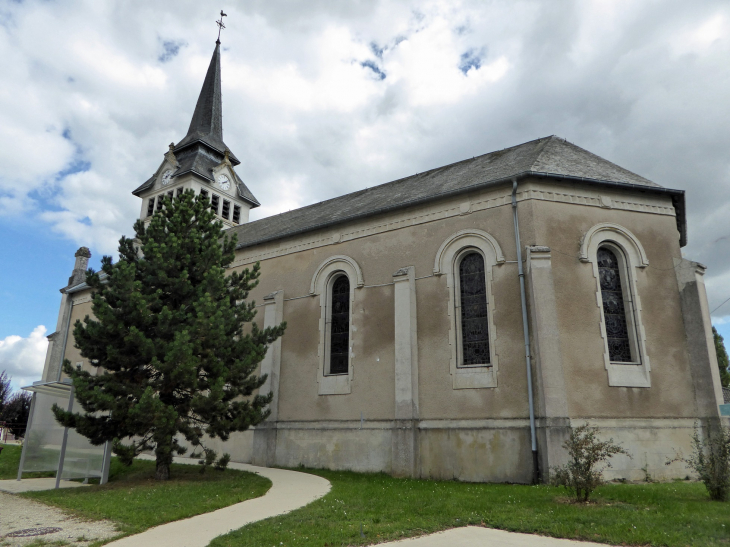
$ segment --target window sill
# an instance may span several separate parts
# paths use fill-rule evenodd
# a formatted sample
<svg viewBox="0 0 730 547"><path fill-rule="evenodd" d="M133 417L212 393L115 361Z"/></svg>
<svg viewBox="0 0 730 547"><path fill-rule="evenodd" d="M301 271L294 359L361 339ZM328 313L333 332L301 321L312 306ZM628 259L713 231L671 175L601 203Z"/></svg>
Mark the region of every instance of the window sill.
<svg viewBox="0 0 730 547"><path fill-rule="evenodd" d="M651 387L650 375L648 367L633 363L610 363L608 366L608 384L612 387L626 387L647 388Z"/></svg>
<svg viewBox="0 0 730 547"><path fill-rule="evenodd" d="M494 367L490 365L480 366L457 367L455 371L452 375L452 389L468 389L491 388L496 387L496 376L494 371Z"/></svg>

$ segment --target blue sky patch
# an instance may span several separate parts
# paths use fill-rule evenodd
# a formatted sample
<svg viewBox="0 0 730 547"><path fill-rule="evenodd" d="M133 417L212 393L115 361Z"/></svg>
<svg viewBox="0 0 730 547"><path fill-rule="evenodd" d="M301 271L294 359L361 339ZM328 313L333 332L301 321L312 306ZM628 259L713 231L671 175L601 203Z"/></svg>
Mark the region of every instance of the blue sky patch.
<svg viewBox="0 0 730 547"><path fill-rule="evenodd" d="M385 47L381 47L374 41L370 43L370 48L374 55L379 58L382 59L383 52L385 51Z"/></svg>
<svg viewBox="0 0 730 547"><path fill-rule="evenodd" d="M158 57L158 61L164 63L169 61L179 54L180 49L186 45L188 45L183 41L163 40L162 43L163 51Z"/></svg>
<svg viewBox="0 0 730 547"><path fill-rule="evenodd" d="M75 159L70 162L68 166L61 170L56 174L56 180L60 180L68 176L76 173L89 171L91 167L91 163L85 160L79 159Z"/></svg>
<svg viewBox="0 0 730 547"><path fill-rule="evenodd" d="M379 80L383 80L386 78L386 74L379 68L375 62L369 60L359 63L365 68L369 68L376 76Z"/></svg>
<svg viewBox="0 0 730 547"><path fill-rule="evenodd" d="M460 55L460 59L459 68L465 75L470 69L474 68L477 71L481 66L481 59L479 54L472 49Z"/></svg>

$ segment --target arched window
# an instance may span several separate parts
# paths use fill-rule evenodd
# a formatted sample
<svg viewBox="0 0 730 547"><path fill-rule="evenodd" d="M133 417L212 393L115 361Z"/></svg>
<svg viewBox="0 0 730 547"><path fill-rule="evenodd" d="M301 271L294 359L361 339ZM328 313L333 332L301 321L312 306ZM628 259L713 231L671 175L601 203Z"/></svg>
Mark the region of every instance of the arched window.
<svg viewBox="0 0 730 547"><path fill-rule="evenodd" d="M468 252L462 256L459 265L459 287L458 316L460 320L461 348L459 359L459 367L490 364L489 333L487 299L487 292L484 260L481 254L476 252Z"/></svg>
<svg viewBox="0 0 730 547"><path fill-rule="evenodd" d="M450 353L449 366L453 389L497 388L499 345L494 322L493 271L505 262L504 254L495 238L482 230L468 229L454 233L442 243L436 254L433 271L436 276L443 276L448 294L449 345Z"/></svg>
<svg viewBox="0 0 730 547"><path fill-rule="evenodd" d="M329 374L348 374L349 352L350 308L350 283L347 275L340 275L335 277L334 281L331 285L329 302L330 301L328 333L329 337Z"/></svg>
<svg viewBox="0 0 730 547"><path fill-rule="evenodd" d="M353 340L351 334L357 331L357 321L353 314L356 301L356 289L364 286L364 280L361 268L353 258L345 255L335 255L325 259L314 272L310 287L310 294L319 296L320 313L319 328L319 341L317 354L318 362L317 382L319 395L338 395L351 393L351 386L355 364L353 354L353 344L362 343L359 339Z"/></svg>
<svg viewBox="0 0 730 547"><path fill-rule="evenodd" d="M626 260L620 250L606 246L600 246L597 251L597 262L603 309L609 358L612 363L639 363L640 360L636 345L636 335L633 317L634 313L630 287L626 280L625 266Z"/></svg>
<svg viewBox="0 0 730 547"><path fill-rule="evenodd" d="M646 334L642 322L642 310L639 287L647 281L643 272L649 262L640 240L625 227L612 223L598 223L586 231L581 243L579 257L582 262L591 264L596 286L596 302L599 318L599 330L604 346L604 364L608 374L608 385L618 387L651 387L651 365L646 346Z"/></svg>

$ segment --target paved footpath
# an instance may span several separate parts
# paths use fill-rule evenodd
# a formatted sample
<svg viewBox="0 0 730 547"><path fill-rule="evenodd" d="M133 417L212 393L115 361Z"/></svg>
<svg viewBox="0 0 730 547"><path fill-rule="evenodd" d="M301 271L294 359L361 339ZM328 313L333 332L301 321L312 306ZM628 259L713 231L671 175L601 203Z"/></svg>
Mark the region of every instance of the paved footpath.
<svg viewBox="0 0 730 547"><path fill-rule="evenodd" d="M420 537L379 544L378 547L474 547L478 546L493 547L598 547L596 543L555 538L537 535L517 533L487 528L469 526L452 529L442 532Z"/></svg>
<svg viewBox="0 0 730 547"><path fill-rule="evenodd" d="M331 487L329 481L318 476L287 470L261 467L232 462L227 465L232 469L236 469L256 473L271 480L272 486L264 496L252 499L211 512L158 526L136 535L129 536L107 544L110 547L205 547L216 537L237 529L253 522L292 511L316 500L328 493ZM197 460L186 458L174 458L175 463L197 464Z"/></svg>

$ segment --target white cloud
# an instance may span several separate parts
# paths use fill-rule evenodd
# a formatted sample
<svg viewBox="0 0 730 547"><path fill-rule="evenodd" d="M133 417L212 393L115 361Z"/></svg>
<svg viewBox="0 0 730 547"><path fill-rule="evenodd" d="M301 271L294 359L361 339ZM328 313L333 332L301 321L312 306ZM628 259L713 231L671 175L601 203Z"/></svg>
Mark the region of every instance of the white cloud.
<svg viewBox="0 0 730 547"><path fill-rule="evenodd" d="M12 380L12 384L15 389L29 384L40 379L42 375L48 342L46 335L46 326L39 325L26 338L16 335L7 336L0 341L0 371L5 370Z"/></svg>

